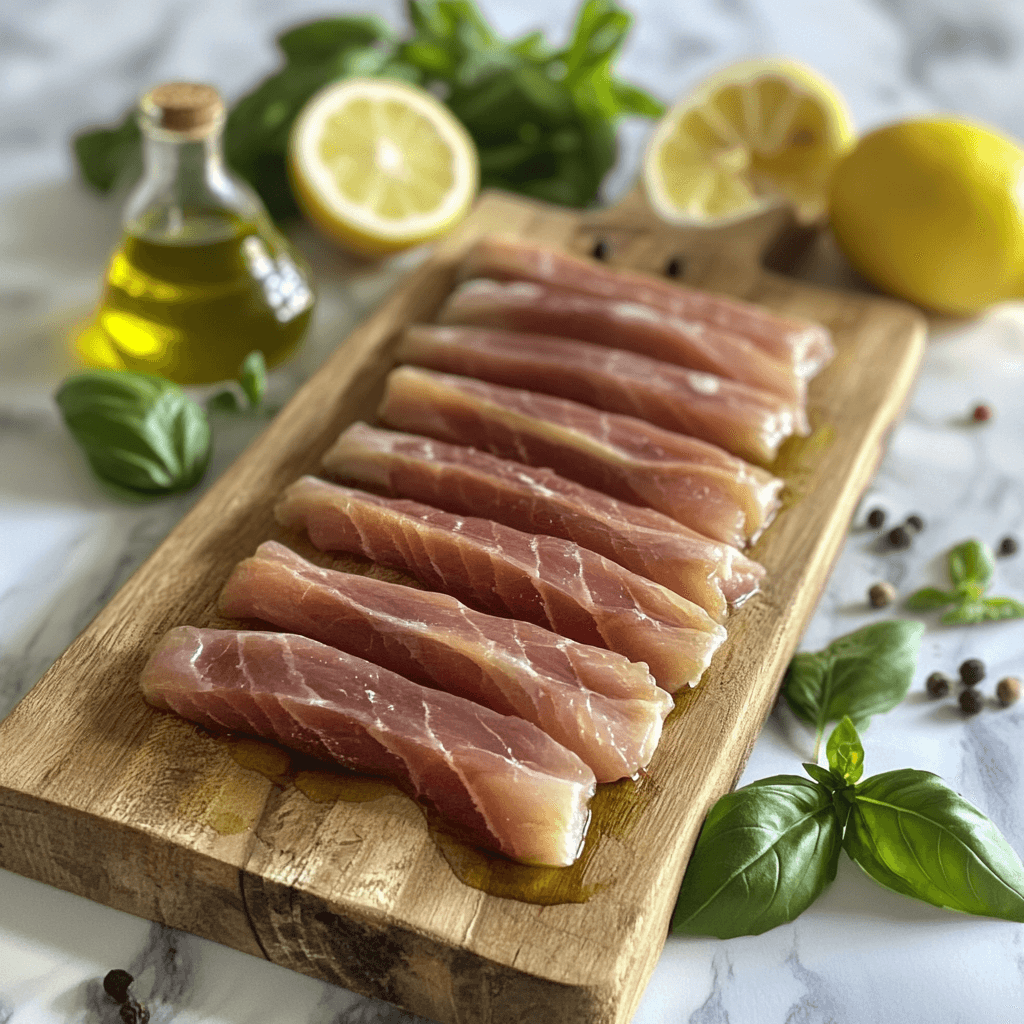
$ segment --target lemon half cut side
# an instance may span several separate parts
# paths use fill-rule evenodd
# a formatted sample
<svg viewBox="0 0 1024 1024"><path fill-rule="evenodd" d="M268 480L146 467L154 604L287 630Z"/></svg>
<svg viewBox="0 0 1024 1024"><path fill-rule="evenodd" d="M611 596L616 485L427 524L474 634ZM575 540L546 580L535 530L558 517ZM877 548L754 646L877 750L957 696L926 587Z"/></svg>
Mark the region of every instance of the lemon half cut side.
<svg viewBox="0 0 1024 1024"><path fill-rule="evenodd" d="M781 204L791 205L800 221L808 224L824 217L831 172L853 142L854 134L849 114L837 93L823 78L797 62L773 58L742 61L715 74L670 109L657 126L649 142L643 162L643 181L649 200L660 217L675 224L731 223Z"/></svg>
<svg viewBox="0 0 1024 1024"><path fill-rule="evenodd" d="M479 163L475 145L461 122L439 101L424 90L398 81L382 79L347 79L326 87L310 99L297 119L289 139L289 169L296 198L305 215L326 234L345 247L363 255L380 256L438 237L466 214L476 194L479 181Z"/></svg>

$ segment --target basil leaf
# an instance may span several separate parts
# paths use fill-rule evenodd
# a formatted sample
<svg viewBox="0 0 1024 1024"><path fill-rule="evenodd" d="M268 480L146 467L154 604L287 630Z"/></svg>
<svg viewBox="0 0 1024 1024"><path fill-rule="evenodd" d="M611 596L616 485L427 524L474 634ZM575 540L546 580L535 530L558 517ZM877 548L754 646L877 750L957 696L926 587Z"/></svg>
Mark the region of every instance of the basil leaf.
<svg viewBox="0 0 1024 1024"><path fill-rule="evenodd" d="M982 592L992 577L995 568L994 557L988 546L976 540L968 540L954 547L949 554L949 571L954 587L958 588L965 584L977 584L981 586Z"/></svg>
<svg viewBox="0 0 1024 1024"><path fill-rule="evenodd" d="M820 785L826 788L829 792L833 792L836 788L837 782L837 778L828 770L814 763L806 762L801 765L809 776Z"/></svg>
<svg viewBox="0 0 1024 1024"><path fill-rule="evenodd" d="M152 495L188 490L200 481L210 458L210 429L202 409L174 383L152 375L118 370L94 370L72 377L61 386L55 397L68 428L85 452L94 472L105 481L134 492Z"/></svg>
<svg viewBox="0 0 1024 1024"><path fill-rule="evenodd" d="M240 411L241 405L237 396L233 391L226 389L211 396L206 402L207 411L213 413L236 413Z"/></svg>
<svg viewBox="0 0 1024 1024"><path fill-rule="evenodd" d="M843 845L864 871L885 887L942 907L969 913L1024 922L1024 865L991 821L933 774L905 768L871 777L857 787Z"/></svg>
<svg viewBox="0 0 1024 1024"><path fill-rule="evenodd" d="M393 39L393 34L389 26L382 20L374 16L340 17L318 20L286 31L277 37L277 44L289 61L302 62L320 62L334 57L340 50L385 42Z"/></svg>
<svg viewBox="0 0 1024 1024"><path fill-rule="evenodd" d="M911 610L920 611L929 611L944 607L956 601L958 595L929 587L920 589L908 596L905 602L905 607Z"/></svg>
<svg viewBox="0 0 1024 1024"><path fill-rule="evenodd" d="M239 383L249 402L251 409L256 409L260 404L266 389L266 363L262 351L257 349L249 353L243 361L239 377Z"/></svg>
<svg viewBox="0 0 1024 1024"><path fill-rule="evenodd" d="M78 133L73 139L73 147L80 171L87 183L99 192L108 192L118 184L127 183L138 177L142 170L141 149L141 131L136 121L135 110L130 110L118 125L112 128L101 128Z"/></svg>
<svg viewBox="0 0 1024 1024"><path fill-rule="evenodd" d="M864 751L856 729L849 717L844 716L829 738L826 748L829 765L835 777L848 784L854 784L861 778L864 768Z"/></svg>
<svg viewBox="0 0 1024 1024"><path fill-rule="evenodd" d="M720 799L708 814L685 875L672 920L672 933L710 935L722 938L758 934L796 918L835 877L842 836L839 820L829 791L798 776L779 776L758 781Z"/></svg>
<svg viewBox="0 0 1024 1024"><path fill-rule="evenodd" d="M943 625L952 625L975 624L988 621L998 621L1024 617L1024 604L1014 599L994 597L964 602L944 614L940 620Z"/></svg>
<svg viewBox="0 0 1024 1024"><path fill-rule="evenodd" d="M839 638L819 653L799 653L795 656L786 674L782 690L796 716L815 727L820 737L827 723L849 716L854 726L862 728L868 724L872 715L888 711L902 700L910 686L924 629L923 623L906 620L893 620L868 626Z"/></svg>
<svg viewBox="0 0 1024 1024"><path fill-rule="evenodd" d="M985 621L994 621L1024 617L1024 603L1010 598L993 597L984 599L982 603Z"/></svg>
<svg viewBox="0 0 1024 1024"><path fill-rule="evenodd" d="M965 600L948 611L941 617L940 622L944 625L954 625L975 624L985 620L985 612L983 604L979 601Z"/></svg>

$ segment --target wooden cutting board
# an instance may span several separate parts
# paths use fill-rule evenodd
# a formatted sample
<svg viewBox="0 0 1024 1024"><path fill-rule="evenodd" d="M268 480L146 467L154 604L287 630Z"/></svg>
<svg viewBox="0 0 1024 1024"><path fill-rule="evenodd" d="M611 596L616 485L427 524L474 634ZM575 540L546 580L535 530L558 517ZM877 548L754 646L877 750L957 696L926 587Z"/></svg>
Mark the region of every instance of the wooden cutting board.
<svg viewBox="0 0 1024 1024"><path fill-rule="evenodd" d="M741 772L842 543L858 499L874 473L888 433L898 418L923 353L924 321L908 308L880 299L816 288L764 272L758 261L769 241L779 239L785 218L777 213L712 233L670 228L654 219L635 195L614 210L583 214L486 193L467 222L370 319L355 331L145 563L0 727L0 866L115 907L200 935L450 1024L624 1024L630 1019L664 942L674 897L705 812ZM811 437L787 442L775 467L788 486L783 510L752 553L770 570L764 590L731 617L728 637L699 688L681 696L647 776L599 788L586 848L577 866L563 871L526 868L486 857L438 834L414 803L384 783L332 774L264 744L215 737L143 703L136 682L155 640L171 626L216 624L215 599L232 566L270 536L309 551L274 527L271 508L280 490L302 473L317 471L321 455L350 421L373 415L398 329L411 322L429 320L452 285L458 256L474 238L496 232L588 254L603 239L610 263L659 273L676 257L685 281L824 322L834 331L839 356L810 386Z"/></svg>

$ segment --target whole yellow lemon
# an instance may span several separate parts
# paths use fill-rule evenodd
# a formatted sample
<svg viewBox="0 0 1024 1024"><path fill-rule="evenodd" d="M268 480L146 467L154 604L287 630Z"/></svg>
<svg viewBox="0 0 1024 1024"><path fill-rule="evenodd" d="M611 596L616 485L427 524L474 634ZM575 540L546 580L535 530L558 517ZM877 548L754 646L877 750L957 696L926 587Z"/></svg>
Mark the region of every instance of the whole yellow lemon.
<svg viewBox="0 0 1024 1024"><path fill-rule="evenodd" d="M832 179L829 204L832 227L838 243L854 267L884 291L938 311L964 315L976 312L995 301L1024 296L1024 151L1012 141L988 129L959 119L933 118L896 123L867 134L839 164Z"/></svg>

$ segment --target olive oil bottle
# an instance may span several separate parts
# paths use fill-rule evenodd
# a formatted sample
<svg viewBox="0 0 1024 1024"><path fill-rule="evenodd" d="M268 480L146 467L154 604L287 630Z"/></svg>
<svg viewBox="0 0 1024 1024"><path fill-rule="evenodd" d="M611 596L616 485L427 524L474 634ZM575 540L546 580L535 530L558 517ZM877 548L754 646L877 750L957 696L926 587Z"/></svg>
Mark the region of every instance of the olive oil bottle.
<svg viewBox="0 0 1024 1024"><path fill-rule="evenodd" d="M140 123L143 135L144 175L127 202L121 239L112 256L98 309L75 345L88 365L145 370L184 384L210 383L235 377L246 354L261 349L268 365L279 363L297 347L308 327L315 299L307 267L273 225L256 195L226 169L220 148L225 109L218 93L209 86L170 82L148 92L141 102Z"/></svg>

